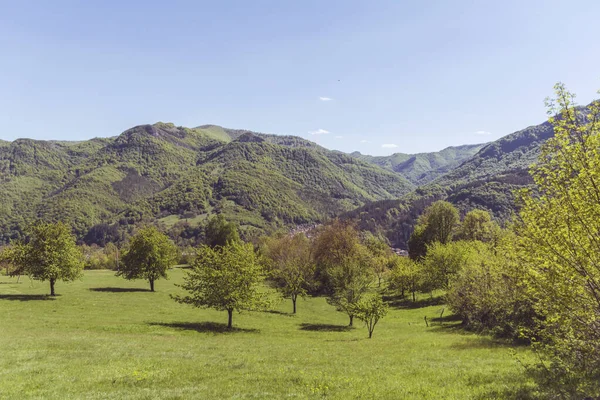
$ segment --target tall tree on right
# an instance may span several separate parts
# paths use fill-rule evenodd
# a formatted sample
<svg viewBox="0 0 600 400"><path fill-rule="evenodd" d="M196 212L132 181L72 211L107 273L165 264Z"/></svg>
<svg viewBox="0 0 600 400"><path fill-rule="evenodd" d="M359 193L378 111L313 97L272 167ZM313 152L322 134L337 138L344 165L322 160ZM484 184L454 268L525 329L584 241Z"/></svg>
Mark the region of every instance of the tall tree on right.
<svg viewBox="0 0 600 400"><path fill-rule="evenodd" d="M586 107L576 107L573 95L566 90L563 84L556 84L555 89L556 98L548 101L548 107L555 134L543 147L538 163L530 170L536 189L523 191L519 225L517 229L520 240L520 256L530 267L531 275L529 285L536 301L536 311L543 316L542 329L536 333L536 341L551 361L541 368L548 379L544 382L563 398L598 398L600 394L600 101L595 101Z"/></svg>
<svg viewBox="0 0 600 400"><path fill-rule="evenodd" d="M408 242L410 258L418 260L423 258L427 251L427 246L432 243L437 242L444 244L448 243L452 238L455 230L460 220L458 210L449 202L440 200L431 204L419 218L417 224Z"/></svg>

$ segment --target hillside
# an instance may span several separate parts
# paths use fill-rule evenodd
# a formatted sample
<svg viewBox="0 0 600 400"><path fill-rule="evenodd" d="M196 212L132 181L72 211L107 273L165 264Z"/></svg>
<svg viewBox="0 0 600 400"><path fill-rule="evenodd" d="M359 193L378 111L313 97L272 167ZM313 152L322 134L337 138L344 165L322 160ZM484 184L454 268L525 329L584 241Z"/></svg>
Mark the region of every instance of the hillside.
<svg viewBox="0 0 600 400"><path fill-rule="evenodd" d="M181 221L189 221L191 230L213 213L220 212L240 224L243 234L290 225L315 222L355 208L368 202L399 197L415 187L399 175L340 153L329 151L302 138L259 134L248 131L226 129L210 125L193 128L176 127L172 124L158 123L134 127L113 138L73 142L40 141L25 139L0 143L0 243L20 237L25 227L35 219L66 220L73 225L78 237L83 238L97 224L113 224L111 230L121 236L139 222L163 222L168 229Z"/></svg>
<svg viewBox="0 0 600 400"><path fill-rule="evenodd" d="M477 144L475 145L466 145L449 147L438 152L412 154L396 153L389 156L376 156L364 155L359 152L352 152L351 156L364 161L398 173L416 185L422 185L430 182L460 165L461 163L475 155L479 150L486 146L486 144Z"/></svg>
<svg viewBox="0 0 600 400"><path fill-rule="evenodd" d="M514 191L533 183L528 172L528 167L535 162L539 154L541 144L553 135L553 129L550 123L546 122L510 134L498 140L485 145L474 155L455 168L429 183L418 188L413 192L397 200L379 201L368 204L344 216L358 219L363 229L384 230L394 245L407 249L406 244L418 217L428 205L437 200L444 199L456 205L463 214L474 208L488 210L500 222L507 221L516 210Z"/></svg>

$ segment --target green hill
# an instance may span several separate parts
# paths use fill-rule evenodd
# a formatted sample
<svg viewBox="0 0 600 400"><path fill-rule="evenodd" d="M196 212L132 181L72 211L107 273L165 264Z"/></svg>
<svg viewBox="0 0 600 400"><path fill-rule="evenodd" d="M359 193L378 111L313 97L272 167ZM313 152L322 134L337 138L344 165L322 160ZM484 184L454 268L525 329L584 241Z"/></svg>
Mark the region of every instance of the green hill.
<svg viewBox="0 0 600 400"><path fill-rule="evenodd" d="M468 145L449 147L438 152L413 154L397 153L387 156L376 156L364 155L359 152L354 152L350 155L356 158L379 166L398 173L416 185L422 185L430 182L447 172L457 167L463 162L473 156L487 144L477 144L475 145Z"/></svg>
<svg viewBox="0 0 600 400"><path fill-rule="evenodd" d="M73 142L39 141L24 139L0 144L0 241L4 242L21 236L24 228L35 219L64 220L72 224L78 236L83 237L97 224L111 224L122 233L141 222L164 222L168 228L183 220L196 225L213 213L220 212L240 224L244 234L290 225L316 222L376 200L396 198L410 192L415 186L399 175L340 153L330 151L302 138L261 134L240 130L232 130L210 125L193 128L185 128L166 123L134 127L113 138Z"/></svg>
<svg viewBox="0 0 600 400"><path fill-rule="evenodd" d="M444 199L456 205L463 214L474 208L487 210L500 222L507 221L516 211L514 191L532 184L527 168L535 162L539 154L541 144L553 135L553 128L547 121L539 125L532 126L485 145L474 155L455 168L397 200L387 200L370 203L344 215L348 217L358 219L362 228L373 230L384 230L395 246L407 248L407 242L417 218L429 204L440 199Z"/></svg>

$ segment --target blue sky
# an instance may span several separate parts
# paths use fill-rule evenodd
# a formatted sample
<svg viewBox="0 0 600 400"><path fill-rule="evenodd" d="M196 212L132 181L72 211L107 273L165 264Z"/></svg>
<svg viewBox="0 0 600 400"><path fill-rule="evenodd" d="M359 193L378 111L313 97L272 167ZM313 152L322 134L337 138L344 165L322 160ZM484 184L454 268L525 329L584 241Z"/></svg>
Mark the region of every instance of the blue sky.
<svg viewBox="0 0 600 400"><path fill-rule="evenodd" d="M185 126L213 124L262 132L301 135L329 148L380 155L401 152L435 151L451 145L490 141L524 127L542 122L546 118L543 99L552 93L553 83L562 81L577 94L580 104L591 101L600 87L600 53L595 45L600 34L600 1L580 1L460 1L260 1L10 1L0 0L0 139L11 140L19 137L78 140L99 136L113 136L136 124L166 121Z"/></svg>

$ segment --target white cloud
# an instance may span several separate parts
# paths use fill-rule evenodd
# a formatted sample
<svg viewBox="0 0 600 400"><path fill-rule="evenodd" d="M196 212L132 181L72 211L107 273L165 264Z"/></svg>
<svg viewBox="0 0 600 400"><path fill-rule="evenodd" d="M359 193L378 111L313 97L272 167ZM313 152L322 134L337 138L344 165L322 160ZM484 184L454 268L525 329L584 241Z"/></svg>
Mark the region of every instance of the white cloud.
<svg viewBox="0 0 600 400"><path fill-rule="evenodd" d="M491 132L486 131L482 130L478 131L476 131L475 134L480 135L491 135Z"/></svg>
<svg viewBox="0 0 600 400"><path fill-rule="evenodd" d="M333 99L329 97L325 97L321 96L318 98L322 101L332 101Z"/></svg>
<svg viewBox="0 0 600 400"><path fill-rule="evenodd" d="M363 143L370 143L370 141L364 139L359 142Z"/></svg>
<svg viewBox="0 0 600 400"><path fill-rule="evenodd" d="M326 130L322 129L317 129L319 130L311 131L307 132L310 133L312 135L320 135L329 134L330 132Z"/></svg>
<svg viewBox="0 0 600 400"><path fill-rule="evenodd" d="M395 144L384 144L380 147L385 148L396 148L399 146Z"/></svg>
<svg viewBox="0 0 600 400"><path fill-rule="evenodd" d="M334 137L337 139L341 139L344 137L340 135L339 135Z"/></svg>

